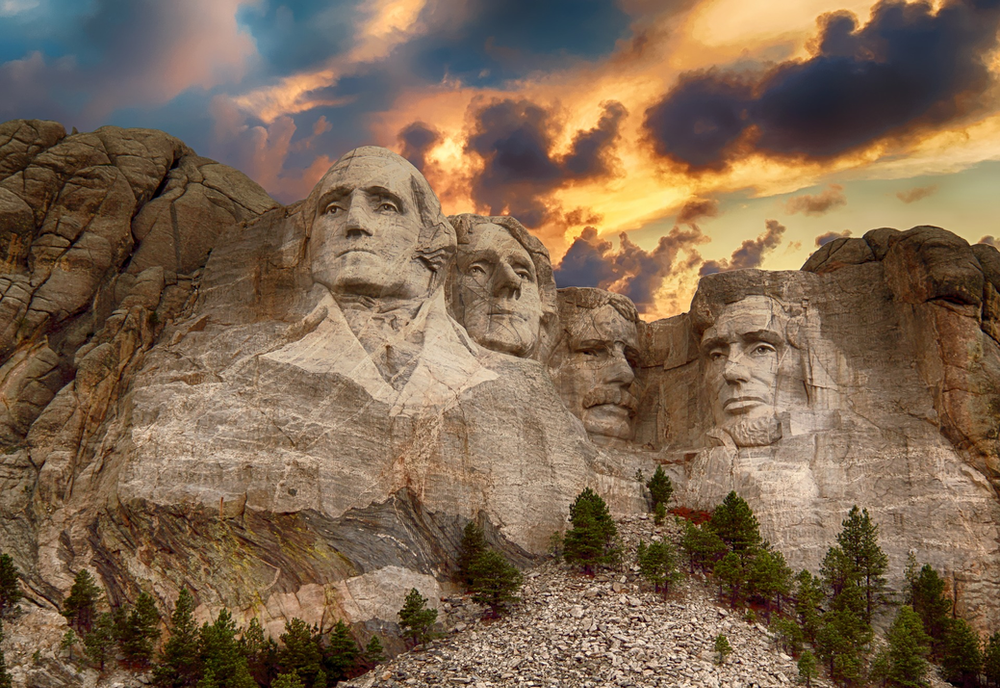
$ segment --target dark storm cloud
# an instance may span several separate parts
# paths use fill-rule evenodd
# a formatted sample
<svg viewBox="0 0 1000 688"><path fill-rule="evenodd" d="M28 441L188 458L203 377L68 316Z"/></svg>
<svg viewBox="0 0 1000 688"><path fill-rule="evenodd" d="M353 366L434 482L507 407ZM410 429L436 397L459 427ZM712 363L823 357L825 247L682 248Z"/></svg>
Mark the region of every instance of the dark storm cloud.
<svg viewBox="0 0 1000 688"><path fill-rule="evenodd" d="M757 268L761 265L766 254L774 250L780 243L786 228L776 220L770 219L766 221L766 230L754 239L745 240L740 247L734 251L730 258L717 261L713 260L705 262L699 271L702 276L715 273L740 269Z"/></svg>
<svg viewBox="0 0 1000 688"><path fill-rule="evenodd" d="M802 213L806 215L822 215L839 206L846 205L847 199L840 184L830 184L827 189L818 194L806 194L792 198L786 204L786 211L791 214Z"/></svg>
<svg viewBox="0 0 1000 688"><path fill-rule="evenodd" d="M544 198L556 189L576 181L600 178L614 174L615 159L613 149L621 123L627 113L622 104L612 101L604 103L602 114L595 128L575 132L569 152L562 156L553 155L554 138L559 132L552 112L530 101L507 99L495 100L484 106L473 105L472 119L473 125L465 146L466 152L474 154L482 160L483 167L472 180L472 196L478 203L489 206L491 214L507 212L529 227L539 226L551 213Z"/></svg>
<svg viewBox="0 0 1000 688"><path fill-rule="evenodd" d="M820 247L836 239L850 237L852 233L851 230L845 230L841 232L830 231L817 236L815 239L815 246Z"/></svg>
<svg viewBox="0 0 1000 688"><path fill-rule="evenodd" d="M412 123L399 132L398 138L402 146L401 155L408 160L419 170L423 171L426 161L426 154L441 138L440 132L433 127L423 122L418 121Z"/></svg>
<svg viewBox="0 0 1000 688"><path fill-rule="evenodd" d="M908 204L916 202L934 194L938 189L937 185L929 185L927 186L917 187L895 193L896 197L904 203Z"/></svg>
<svg viewBox="0 0 1000 688"><path fill-rule="evenodd" d="M884 138L910 134L954 121L982 107L992 81L986 59L997 44L1000 4L995 0L949 0L936 13L929 3L883 0L873 8L870 23L860 27L855 16L842 11L821 18L820 35L814 55L805 61L786 61L759 75L716 70L683 75L676 87L646 111L644 125L656 153L695 171L724 168L736 155L754 150L770 155L822 159L834 157Z"/></svg>
<svg viewBox="0 0 1000 688"><path fill-rule="evenodd" d="M239 21L253 36L259 53L273 73L282 74L315 67L350 47L356 23L361 17L359 10L366 4L359 0L341 1L334 4L326 0L299 0L292 3L269 2L241 7L237 15Z"/></svg>
<svg viewBox="0 0 1000 688"><path fill-rule="evenodd" d="M593 286L612 290L630 297L640 310L646 312L654 306L656 292L676 267L678 254L684 250L691 254L697 245L709 240L702 232L695 220L719 215L715 201L695 199L685 205L678 217L678 222L667 235L661 236L656 246L650 251L645 250L630 240L624 231L619 235L620 245L617 252L610 241L600 238L595 227L587 227L574 241L555 271L554 276L559 287L576 286Z"/></svg>

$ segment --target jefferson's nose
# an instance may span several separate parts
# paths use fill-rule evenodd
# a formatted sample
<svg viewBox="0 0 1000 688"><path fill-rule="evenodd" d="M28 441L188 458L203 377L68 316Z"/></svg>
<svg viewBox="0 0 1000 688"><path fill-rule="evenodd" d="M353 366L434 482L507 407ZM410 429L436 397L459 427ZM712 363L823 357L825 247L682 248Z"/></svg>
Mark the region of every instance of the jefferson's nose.
<svg viewBox="0 0 1000 688"><path fill-rule="evenodd" d="M519 298L520 294L521 280L510 265L505 262L501 261L494 272L493 281L493 294L496 296L503 296Z"/></svg>

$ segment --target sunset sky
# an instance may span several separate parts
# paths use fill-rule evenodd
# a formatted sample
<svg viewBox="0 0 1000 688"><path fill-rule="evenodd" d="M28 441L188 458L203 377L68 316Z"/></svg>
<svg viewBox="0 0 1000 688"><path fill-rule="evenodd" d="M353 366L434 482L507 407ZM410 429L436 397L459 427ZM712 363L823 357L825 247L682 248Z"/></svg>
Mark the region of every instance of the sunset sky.
<svg viewBox="0 0 1000 688"><path fill-rule="evenodd" d="M1000 0L946 0L939 2L680 0L367 0L359 2L247 0L0 0L0 120L43 117L86 132L105 124L163 129L203 154L243 170L283 203L302 198L332 161L352 147L373 143L393 148L422 168L449 212L511 213L536 233L552 253L559 286L601 286L630 295L649 319L687 310L699 274L735 268L797 269L824 240L884 226L940 225L973 242L1000 237L1000 108L998 95Z"/></svg>

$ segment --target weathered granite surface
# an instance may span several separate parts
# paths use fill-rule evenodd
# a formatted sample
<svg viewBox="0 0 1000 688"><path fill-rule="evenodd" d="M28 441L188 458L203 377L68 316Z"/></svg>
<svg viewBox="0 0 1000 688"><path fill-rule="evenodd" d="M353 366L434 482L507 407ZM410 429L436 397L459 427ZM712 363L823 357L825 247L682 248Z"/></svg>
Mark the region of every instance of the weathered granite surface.
<svg viewBox="0 0 1000 688"><path fill-rule="evenodd" d="M385 149L361 148L339 159L304 202L281 207L241 173L200 157L162 132L110 128L71 136L53 122L15 121L0 126L0 483L0 548L14 555L35 603L54 605L62 599L78 569L91 568L117 603L148 589L167 607L184 585L193 589L205 613L224 604L241 616L257 614L275 630L291 615L322 624L339 617L373 628L391 624L402 593L415 586L432 599L443 595L464 524L477 518L491 541L522 565L546 550L551 535L565 527L568 503L587 485L598 490L621 515L646 509L634 471L667 466L682 504L710 509L732 488L751 502L766 535L794 565L816 567L852 505L866 506L879 524L892 571L901 572L907 550L940 568L958 592L959 609L983 628L1000 619L997 411L1000 406L1000 253L937 228L883 229L826 245L797 272L736 271L703 278L689 314L643 323L626 298L591 289L555 290L545 249L512 218L444 217L434 191L410 164Z"/></svg>

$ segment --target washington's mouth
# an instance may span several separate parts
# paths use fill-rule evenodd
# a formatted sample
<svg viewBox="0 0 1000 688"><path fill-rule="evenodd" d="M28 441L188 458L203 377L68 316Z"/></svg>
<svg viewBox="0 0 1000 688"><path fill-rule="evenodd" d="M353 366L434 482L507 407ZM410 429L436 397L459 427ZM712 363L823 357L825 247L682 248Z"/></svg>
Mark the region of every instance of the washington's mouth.
<svg viewBox="0 0 1000 688"><path fill-rule="evenodd" d="M373 255L378 255L374 250L358 247L351 247L340 251L335 254L335 257L340 257L346 254L351 253L365 253Z"/></svg>

